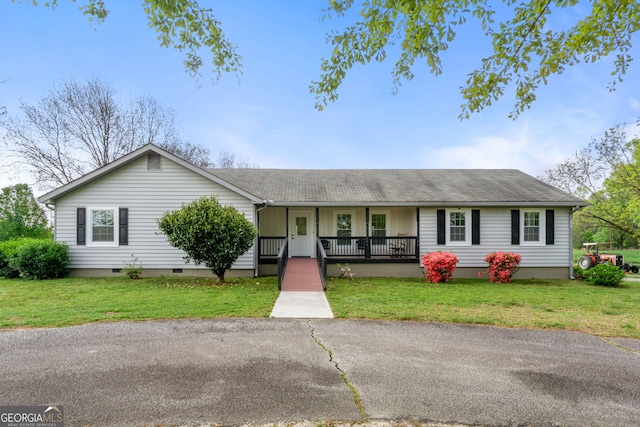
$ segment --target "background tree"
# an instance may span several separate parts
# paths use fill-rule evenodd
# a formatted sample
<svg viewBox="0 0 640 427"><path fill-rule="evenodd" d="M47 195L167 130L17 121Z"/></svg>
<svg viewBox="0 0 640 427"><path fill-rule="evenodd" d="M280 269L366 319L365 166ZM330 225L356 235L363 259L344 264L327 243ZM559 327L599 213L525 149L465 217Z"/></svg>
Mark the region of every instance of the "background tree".
<svg viewBox="0 0 640 427"><path fill-rule="evenodd" d="M226 270L230 268L235 261L253 245L257 232L254 226L240 213L233 206L221 206L214 196L204 197L185 205L180 209L163 215L159 221L159 228L167 237L170 244L186 252L185 261L194 261L195 265L205 264L224 283Z"/></svg>
<svg viewBox="0 0 640 427"><path fill-rule="evenodd" d="M6 131L5 140L21 162L29 167L41 188L50 188L68 183L91 170L101 167L145 144L152 143L198 166L208 167L213 165L208 149L181 140L175 125L175 113L170 109L164 108L151 97L141 97L127 103L120 100L115 90L107 84L95 78L82 83L70 81L53 90L36 105L20 102L23 118L9 117L2 123Z"/></svg>
<svg viewBox="0 0 640 427"><path fill-rule="evenodd" d="M245 159L237 157L235 153L227 151L223 151L219 153L218 158L210 167L226 169L243 168L257 168L258 166Z"/></svg>
<svg viewBox="0 0 640 427"><path fill-rule="evenodd" d="M356 64L367 64L373 60L383 62L390 53L397 54L391 75L396 91L403 80L412 80L416 61L423 62L431 73L437 75L443 72L441 56L455 39L457 29L469 20L476 21L491 44L493 51L482 59L478 67L470 71L461 91L464 100L460 116L464 118L483 109L503 96L506 88L515 83L515 104L511 117L515 118L535 101L537 88L551 77L580 62L592 63L602 59L611 60L613 81L611 87L626 73L632 58L628 53L632 46L632 37L640 28L640 3L635 0L596 0L586 3L573 0L541 0L492 2L488 0L455 0L446 2L433 0L374 0L359 2L352 0L329 0L324 17L338 16L348 20L355 16L356 21L341 32L331 32L326 39L333 47L330 57L322 61L320 80L311 83L310 90L316 97L316 107L320 109L338 98L338 90L350 69ZM148 17L150 27L156 31L161 45L186 51L185 69L192 75L198 75L204 61L200 55L200 48L208 48L215 76L230 72L240 74L241 57L225 35L212 10L201 7L195 0L143 0L143 7ZM79 7L88 18L101 22L108 14L104 0L85 0ZM59 1L53 0L43 4L55 7Z"/></svg>
<svg viewBox="0 0 640 427"><path fill-rule="evenodd" d="M185 53L184 67L187 72L193 76L200 76L200 69L205 64L200 52L204 49L208 52L213 73L219 78L223 73L234 73L238 76L241 72L241 56L237 53L236 48L227 38L222 29L221 23L214 16L211 9L201 7L196 0L142 0L142 6L147 16L149 27L155 31L161 46L174 48ZM91 22L102 23L109 13L104 0L85 0L77 2L80 10ZM41 3L45 6L56 8L59 0L49 0ZM39 4L37 0L30 0L35 5ZM16 3L21 0L11 0Z"/></svg>
<svg viewBox="0 0 640 427"><path fill-rule="evenodd" d="M608 130L600 140L593 140L588 147L578 152L574 158L569 159L552 169L546 171L546 176L541 179L555 186L589 201L591 205L583 209L577 217L580 221L575 223L584 227L576 233L590 240L612 242L618 245L635 245L640 239L640 139L628 139L624 123Z"/></svg>
<svg viewBox="0 0 640 427"><path fill-rule="evenodd" d="M441 56L455 39L457 28L471 19L477 20L486 36L491 40L493 52L483 59L480 67L470 72L461 92L463 99L461 118L468 118L471 112L478 112L503 96L505 89L515 82L515 106L510 116L514 119L536 99L535 92L541 84L546 84L551 75L562 73L566 67L581 62L594 62L614 54L612 75L620 82L632 58L627 52L632 48L632 35L640 29L640 4L635 0L595 0L586 4L577 1L557 0L543 0L490 2L486 0L423 1L374 0L359 3L359 21L349 26L341 33L333 33L327 38L334 48L329 59L323 59L321 80L312 84L311 91L316 94L318 109L337 98L337 90L354 64L365 64L373 60L381 62L387 58L387 50L397 44L399 51L392 73L396 90L403 80L411 80L414 76L412 70L417 59L424 61L433 74L437 75L443 72ZM331 0L327 13L345 16L354 6L354 0ZM556 20L549 19L552 14L559 14L571 8L575 9Z"/></svg>
<svg viewBox="0 0 640 427"><path fill-rule="evenodd" d="M19 184L3 188L0 197L0 241L4 241L14 239L21 237L44 238L51 237L51 233L45 212L35 199L31 189L27 184Z"/></svg>
<svg viewBox="0 0 640 427"><path fill-rule="evenodd" d="M7 111L6 106L4 106L0 105L0 117L6 114ZM4 83L4 81L0 81L0 83Z"/></svg>
<svg viewBox="0 0 640 427"><path fill-rule="evenodd" d="M159 145L159 146L165 150L191 163L196 166L204 168L210 168L215 167L215 162L210 159L210 152L207 148L187 142L179 141L167 141Z"/></svg>

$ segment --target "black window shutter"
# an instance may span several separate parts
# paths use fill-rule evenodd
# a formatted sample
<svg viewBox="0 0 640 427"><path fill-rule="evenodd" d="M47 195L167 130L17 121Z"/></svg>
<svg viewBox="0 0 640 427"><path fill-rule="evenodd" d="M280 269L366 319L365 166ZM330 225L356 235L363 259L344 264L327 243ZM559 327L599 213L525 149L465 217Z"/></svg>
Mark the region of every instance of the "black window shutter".
<svg viewBox="0 0 640 427"><path fill-rule="evenodd" d="M439 209L437 212L437 244L442 245L446 244L445 210Z"/></svg>
<svg viewBox="0 0 640 427"><path fill-rule="evenodd" d="M546 220L545 224L546 230L546 245L554 245L554 240L555 234L554 232L555 228L554 219L555 221L554 214L554 210L548 209L546 212Z"/></svg>
<svg viewBox="0 0 640 427"><path fill-rule="evenodd" d="M520 211L518 210L511 210L511 245L520 245L520 225L519 227Z"/></svg>
<svg viewBox="0 0 640 427"><path fill-rule="evenodd" d="M472 220L472 245L479 245L480 243L480 210L472 210L472 216L471 214Z"/></svg>
<svg viewBox="0 0 640 427"><path fill-rule="evenodd" d="M86 208L77 208L77 238L76 245L86 245Z"/></svg>
<svg viewBox="0 0 640 427"><path fill-rule="evenodd" d="M128 245L128 208L119 208L119 245Z"/></svg>

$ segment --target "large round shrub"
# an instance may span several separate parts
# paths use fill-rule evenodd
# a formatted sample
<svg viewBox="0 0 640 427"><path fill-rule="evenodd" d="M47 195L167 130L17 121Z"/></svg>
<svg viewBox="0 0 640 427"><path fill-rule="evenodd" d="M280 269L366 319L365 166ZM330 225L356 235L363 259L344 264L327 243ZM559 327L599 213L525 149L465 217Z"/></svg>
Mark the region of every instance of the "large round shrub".
<svg viewBox="0 0 640 427"><path fill-rule="evenodd" d="M184 259L188 262L192 260L197 265L204 263L224 283L225 271L231 267L233 263L253 245L257 231L251 222L233 206L222 206L215 196L201 198L183 206L175 211L165 213L158 222L159 228L166 236L171 245L184 251L186 255Z"/></svg>
<svg viewBox="0 0 640 427"><path fill-rule="evenodd" d="M624 271L618 267L608 263L606 264L598 264L595 266L584 272L584 280L588 282L603 286L618 286L622 281L625 276Z"/></svg>
<svg viewBox="0 0 640 427"><path fill-rule="evenodd" d="M64 244L58 243L48 240L40 240L24 244L18 247L14 255L9 262L9 266L20 272L23 279L35 279L40 280L57 278L65 276L68 272L67 266L69 262L68 247Z"/></svg>

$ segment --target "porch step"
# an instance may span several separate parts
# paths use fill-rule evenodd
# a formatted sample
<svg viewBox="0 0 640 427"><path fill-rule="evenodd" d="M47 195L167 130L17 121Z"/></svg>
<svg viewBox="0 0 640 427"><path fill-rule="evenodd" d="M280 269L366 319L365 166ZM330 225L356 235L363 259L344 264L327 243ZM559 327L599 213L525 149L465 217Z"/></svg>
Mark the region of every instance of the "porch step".
<svg viewBox="0 0 640 427"><path fill-rule="evenodd" d="M308 292L324 292L316 259L308 258L292 258L288 260L282 284L281 291Z"/></svg>

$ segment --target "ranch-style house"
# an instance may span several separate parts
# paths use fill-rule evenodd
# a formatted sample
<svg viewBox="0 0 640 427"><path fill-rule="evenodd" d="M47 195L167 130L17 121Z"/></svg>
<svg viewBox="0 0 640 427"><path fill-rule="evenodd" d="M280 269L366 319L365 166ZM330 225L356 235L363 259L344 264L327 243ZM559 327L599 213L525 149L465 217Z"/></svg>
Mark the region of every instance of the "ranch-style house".
<svg viewBox="0 0 640 427"><path fill-rule="evenodd" d="M323 274L337 275L337 263L347 263L358 276L421 276L420 256L431 251L450 251L460 259L454 277L473 277L486 270L485 255L495 251L517 252L522 256L519 278L569 278L572 274L572 214L588 203L517 170L475 169L205 169L197 167L153 145L148 144L99 169L38 198L53 210L55 240L68 244L72 275L93 276L117 275L133 254L144 267L144 275L212 275L206 267L185 264L183 252L169 245L165 236L158 229L157 221L165 213L203 196L215 195L222 204L233 206L255 225L259 233L254 246L237 260L226 276L256 276L280 274L291 256L316 258Z"/></svg>

